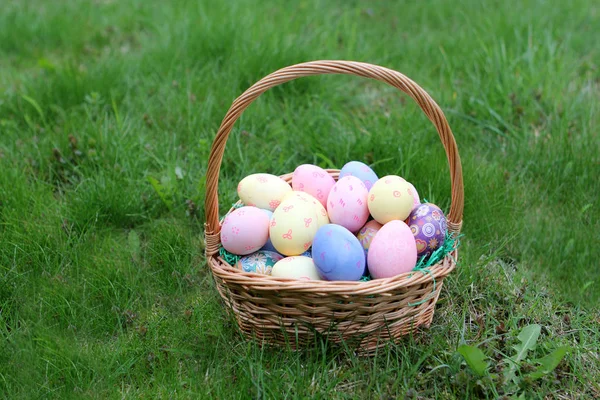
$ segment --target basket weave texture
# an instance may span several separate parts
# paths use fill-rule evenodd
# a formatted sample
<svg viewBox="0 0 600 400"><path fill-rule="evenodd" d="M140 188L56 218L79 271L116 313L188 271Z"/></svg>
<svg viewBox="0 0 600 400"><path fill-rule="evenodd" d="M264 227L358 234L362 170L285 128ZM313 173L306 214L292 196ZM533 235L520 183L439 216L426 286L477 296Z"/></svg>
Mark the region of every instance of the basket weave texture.
<svg viewBox="0 0 600 400"><path fill-rule="evenodd" d="M326 335L329 341L346 343L368 353L422 326L427 327L431 324L435 306L442 288L444 278L455 268L458 255L456 249L442 260L425 271L415 271L388 278L364 282L332 281L299 281L243 272L232 267L219 256L220 240L220 226L218 196L218 179L226 142L234 124L246 108L258 97L270 88L300 77L323 74L347 74L379 80L399 89L413 98L434 125L445 149L449 165L451 184L451 207L447 217L449 233L458 234L461 228L464 201L461 163L454 137L442 111L432 98L417 84L397 71L371 64L349 61L315 61L290 66L279 70L258 81L234 101L222 122L212 145L207 172L205 205L206 219L205 227L206 259L215 280L216 286L227 307L234 313L238 325L247 337L260 339L267 344L288 344L294 347L303 346L314 341L315 335ZM328 170L336 180L340 171ZM291 183L292 174L281 177Z"/></svg>

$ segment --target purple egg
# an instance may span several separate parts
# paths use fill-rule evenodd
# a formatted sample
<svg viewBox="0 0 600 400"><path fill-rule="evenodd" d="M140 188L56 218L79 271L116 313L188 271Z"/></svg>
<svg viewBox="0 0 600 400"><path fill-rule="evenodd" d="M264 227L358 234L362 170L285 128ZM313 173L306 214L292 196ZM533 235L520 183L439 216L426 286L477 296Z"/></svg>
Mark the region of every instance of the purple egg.
<svg viewBox="0 0 600 400"><path fill-rule="evenodd" d="M331 224L327 224L318 229L313 241L312 250L313 260L322 278L331 281L356 281L361 278L365 269L365 255L364 250L358 239L347 229L339 225Z"/></svg>
<svg viewBox="0 0 600 400"><path fill-rule="evenodd" d="M371 168L365 164L361 162L357 161L352 161L345 164L340 171L338 180L346 176L352 176L356 177L362 181L365 185L368 191L372 186L379 178Z"/></svg>
<svg viewBox="0 0 600 400"><path fill-rule="evenodd" d="M432 203L426 203L418 206L413 209L406 221L412 232L416 242L417 248L417 253L418 257L427 256L444 244L446 236L447 221L445 216L441 209Z"/></svg>

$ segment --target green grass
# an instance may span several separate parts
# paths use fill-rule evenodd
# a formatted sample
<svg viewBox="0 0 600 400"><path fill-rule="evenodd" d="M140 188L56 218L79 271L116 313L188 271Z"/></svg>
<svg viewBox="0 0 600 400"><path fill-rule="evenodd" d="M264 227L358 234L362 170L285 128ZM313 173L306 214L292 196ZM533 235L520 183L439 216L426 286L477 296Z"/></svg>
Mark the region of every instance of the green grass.
<svg viewBox="0 0 600 400"><path fill-rule="evenodd" d="M0 12L0 398L71 397L336 398L465 398L513 395L592 398L600 396L598 346L600 339L600 202L600 141L598 134L600 67L600 10L593 1L332 2L320 1L268 2L250 1L210 2L4 0ZM232 100L255 81L282 66L315 59L351 59L379 64L401 71L422 85L445 111L459 146L465 177L465 214L460 266L446 283L432 327L365 359L320 341L302 352L265 348L243 340L220 302L203 257L202 234L205 167L212 138ZM448 210L450 187L443 149L431 124L407 97L379 83L345 75L300 79L268 92L247 110L232 132L222 167L219 193L223 213L234 200L239 179L252 172L286 173L303 163L325 163L313 154L322 153L339 167L351 159L374 163L380 174L400 174L414 183L422 196ZM518 388L475 378L455 349L463 342L480 346L496 371L523 327L532 322L544 326L534 359L563 344L572 348L554 374ZM166 191L162 199L149 183L149 176L161 181Z"/></svg>

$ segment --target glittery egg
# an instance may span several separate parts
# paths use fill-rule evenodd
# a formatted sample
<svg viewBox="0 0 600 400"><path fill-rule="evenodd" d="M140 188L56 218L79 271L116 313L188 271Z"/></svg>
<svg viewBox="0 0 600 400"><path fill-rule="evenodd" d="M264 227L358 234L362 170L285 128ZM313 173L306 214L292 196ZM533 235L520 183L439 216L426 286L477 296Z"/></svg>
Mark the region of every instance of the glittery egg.
<svg viewBox="0 0 600 400"><path fill-rule="evenodd" d="M291 186L284 180L274 175L262 173L250 175L246 177L238 184L237 191L240 198L245 205L251 206L255 206L259 208L274 211L281 202L285 194L292 191Z"/></svg>
<svg viewBox="0 0 600 400"><path fill-rule="evenodd" d="M447 220L444 214L440 208L431 203L426 203L420 205L413 210L406 221L411 230L415 240L419 257L429 255L444 244L446 237Z"/></svg>
<svg viewBox="0 0 600 400"><path fill-rule="evenodd" d="M270 275L273 268L276 263L285 257L275 252L259 250L259 251L243 257L236 263L234 267L244 272L264 274L265 275Z"/></svg>
<svg viewBox="0 0 600 400"><path fill-rule="evenodd" d="M314 238L312 250L312 256L321 277L326 280L332 281L336 280L355 281L359 280L363 275L365 268L365 259L364 250L356 237L349 230L339 225L330 224L320 227Z"/></svg>
<svg viewBox="0 0 600 400"><path fill-rule="evenodd" d="M329 193L335 182L334 178L329 175L325 170L317 166L309 164L304 164L297 167L294 172L292 178L292 184L293 190L305 192L313 196L325 207Z"/></svg>
<svg viewBox="0 0 600 400"><path fill-rule="evenodd" d="M220 236L223 247L231 253L239 255L245 255L250 254L260 249L267 241L269 233L269 217L259 208L249 206L245 206L233 211L226 216L222 223Z"/></svg>
<svg viewBox="0 0 600 400"><path fill-rule="evenodd" d="M365 223L369 216L369 210L367 204L368 191L364 183L358 178L354 176L347 176L338 180L329 193L327 204L327 212L332 223L340 225L346 228L352 232L358 231Z"/></svg>
<svg viewBox="0 0 600 400"><path fill-rule="evenodd" d="M411 230L403 221L393 220L384 225L376 234L371 243L368 254L368 259L369 271L372 277L376 279L392 277L410 271L415 267L417 260L417 251L414 239Z"/></svg>
<svg viewBox="0 0 600 400"><path fill-rule="evenodd" d="M378 179L378 177L375 173L370 167L363 163L358 161L352 161L345 164L340 171L339 178L340 179L347 176L352 176L356 177L362 181L365 185L368 191L372 186Z"/></svg>
<svg viewBox="0 0 600 400"><path fill-rule="evenodd" d="M305 201L295 196L291 196L286 198L274 212L270 222L269 233L272 244L278 252L287 256L299 255L307 250L311 247L313 239L318 228L316 209L311 201Z"/></svg>
<svg viewBox="0 0 600 400"><path fill-rule="evenodd" d="M285 278L303 280L322 280L313 261L310 257L300 256L294 256L292 257L287 257L277 262L273 268L272 273L273 277Z"/></svg>
<svg viewBox="0 0 600 400"><path fill-rule="evenodd" d="M382 224L386 223L393 220L405 220L410 213L413 207L414 199L411 193L409 183L402 178L397 176L390 175L379 179L373 186L369 192L368 199L368 209L375 220Z"/></svg>

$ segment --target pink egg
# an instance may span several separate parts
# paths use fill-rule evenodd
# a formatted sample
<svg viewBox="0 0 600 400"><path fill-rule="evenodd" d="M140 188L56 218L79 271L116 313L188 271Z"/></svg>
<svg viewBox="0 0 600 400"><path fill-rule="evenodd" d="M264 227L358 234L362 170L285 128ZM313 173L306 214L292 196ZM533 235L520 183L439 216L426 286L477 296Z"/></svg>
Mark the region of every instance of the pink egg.
<svg viewBox="0 0 600 400"><path fill-rule="evenodd" d="M228 252L239 255L245 255L250 254L258 250L266 244L269 234L269 217L264 211L256 207L249 206L245 206L234 211L225 217L221 227L221 242L223 246Z"/></svg>
<svg viewBox="0 0 600 400"><path fill-rule="evenodd" d="M309 164L304 164L297 167L294 172L292 179L292 187L294 191L302 191L311 195L321 202L322 205L326 207L328 196L336 181L323 169L317 166Z"/></svg>
<svg viewBox="0 0 600 400"><path fill-rule="evenodd" d="M367 220L369 215L369 211L367 203L368 191L365 185L359 178L352 176L347 176L340 179L333 187L328 196L327 207L329 218L332 223L340 225L352 232L356 232L364 225Z"/></svg>
<svg viewBox="0 0 600 400"><path fill-rule="evenodd" d="M397 220L394 220L387 223L377 232L370 245L368 253L368 268L372 277L376 279L392 277L404 273L411 271L415 266L417 261L417 249L415 240L411 230L405 222Z"/></svg>

